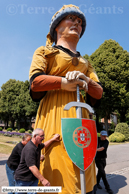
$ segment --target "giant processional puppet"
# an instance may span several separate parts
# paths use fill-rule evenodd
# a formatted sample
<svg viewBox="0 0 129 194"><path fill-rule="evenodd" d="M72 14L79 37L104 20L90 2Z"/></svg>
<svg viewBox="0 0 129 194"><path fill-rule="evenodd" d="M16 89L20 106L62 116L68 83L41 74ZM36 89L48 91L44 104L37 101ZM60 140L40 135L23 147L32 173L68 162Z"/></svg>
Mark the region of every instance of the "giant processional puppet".
<svg viewBox="0 0 129 194"><path fill-rule="evenodd" d="M33 100L40 102L36 117L35 128L43 128L45 135L45 141L51 138L56 133L60 134L60 142L56 142L47 149L45 151L45 159L40 166L40 171L46 179L50 182L51 186L62 186L62 194L70 194L81 193L80 182L80 171L70 158L64 146L61 129L61 118L76 118L76 107L72 107L68 110L64 110L65 105L73 101L77 101L77 94L76 89L78 84L80 89L85 91L89 103L94 104L100 99L101 99L103 90L96 73L94 69L88 60L84 59L78 51L76 51L77 43L84 33L86 26L86 20L84 15L76 5L64 5L52 18L50 26L50 31L47 36L46 46L41 46L35 51L29 73L30 85L30 93ZM96 176L95 164L94 160L85 172L86 178L86 192L89 194L95 194ZM89 118L89 113L87 109L82 109L82 118ZM80 102L85 102L80 92Z"/></svg>

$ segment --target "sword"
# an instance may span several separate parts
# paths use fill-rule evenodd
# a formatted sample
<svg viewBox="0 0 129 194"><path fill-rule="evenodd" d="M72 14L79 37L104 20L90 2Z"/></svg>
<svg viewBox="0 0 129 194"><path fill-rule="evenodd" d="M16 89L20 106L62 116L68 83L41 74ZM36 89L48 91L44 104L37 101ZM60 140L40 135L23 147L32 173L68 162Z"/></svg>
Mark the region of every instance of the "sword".
<svg viewBox="0 0 129 194"><path fill-rule="evenodd" d="M67 104L64 108L64 110L68 110L72 107L75 106L76 108L77 119L78 118L82 118L82 113L81 109L82 107L87 109L90 113L94 113L94 111L88 104L82 103L81 104L80 100L79 85L77 85L77 102L74 102L74 101ZM86 186L85 175L85 171L82 171L80 168L80 172L81 188L81 194L86 194Z"/></svg>

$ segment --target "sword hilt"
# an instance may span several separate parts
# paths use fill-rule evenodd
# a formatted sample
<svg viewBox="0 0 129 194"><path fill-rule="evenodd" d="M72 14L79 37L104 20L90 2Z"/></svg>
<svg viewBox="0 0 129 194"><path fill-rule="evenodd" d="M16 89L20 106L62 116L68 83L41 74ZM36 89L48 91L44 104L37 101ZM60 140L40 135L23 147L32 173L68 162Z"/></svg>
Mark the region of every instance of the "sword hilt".
<svg viewBox="0 0 129 194"><path fill-rule="evenodd" d="M78 108L86 108L89 112L89 113L93 114L94 112L93 108L89 105L85 103L80 102L80 96L79 89L79 85L77 85L77 103L76 101L70 102L69 103L65 105L64 110L68 110L72 107L74 106ZM81 118L80 116L79 118Z"/></svg>
<svg viewBox="0 0 129 194"><path fill-rule="evenodd" d="M65 105L64 110L69 110L70 108L76 106L74 107L85 108L90 112L88 113L94 113L94 112L93 108L89 105L85 103L73 101L74 102L69 102L69 103Z"/></svg>

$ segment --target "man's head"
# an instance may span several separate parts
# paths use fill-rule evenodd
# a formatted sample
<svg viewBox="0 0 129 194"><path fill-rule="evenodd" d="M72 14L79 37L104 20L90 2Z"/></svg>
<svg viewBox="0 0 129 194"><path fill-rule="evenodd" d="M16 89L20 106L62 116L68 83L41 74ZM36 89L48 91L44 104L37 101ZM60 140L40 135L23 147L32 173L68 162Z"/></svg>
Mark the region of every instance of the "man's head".
<svg viewBox="0 0 129 194"><path fill-rule="evenodd" d="M31 139L31 135L27 134L24 134L22 138L22 144L25 146Z"/></svg>
<svg viewBox="0 0 129 194"><path fill-rule="evenodd" d="M35 144L36 145L41 144L44 139L44 131L40 128L36 128L32 133L32 139L34 140Z"/></svg>
<svg viewBox="0 0 129 194"><path fill-rule="evenodd" d="M107 131L104 130L100 132L100 137L102 141L106 139L107 135L108 137Z"/></svg>
<svg viewBox="0 0 129 194"><path fill-rule="evenodd" d="M84 16L83 12L80 11L79 7L78 7L74 5L70 4L71 5L64 5L60 10L56 12L52 18L52 20L50 26L50 35L54 41L55 42L56 42L57 36L56 29L62 20L70 16L72 16L73 17L74 15L74 21L76 16L77 19L78 17L78 22L80 19L81 23L81 28L82 28L79 37L80 35L80 39L83 34L85 30L86 26L86 22L85 15Z"/></svg>

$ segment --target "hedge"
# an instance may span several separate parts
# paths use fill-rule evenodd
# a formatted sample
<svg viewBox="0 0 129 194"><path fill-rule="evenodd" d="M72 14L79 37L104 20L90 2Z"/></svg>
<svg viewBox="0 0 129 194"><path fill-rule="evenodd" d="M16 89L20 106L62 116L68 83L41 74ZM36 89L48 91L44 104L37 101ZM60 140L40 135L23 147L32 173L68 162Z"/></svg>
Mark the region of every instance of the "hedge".
<svg viewBox="0 0 129 194"><path fill-rule="evenodd" d="M109 141L112 142L124 142L125 141L125 137L122 133L116 132L115 132L109 136Z"/></svg>
<svg viewBox="0 0 129 194"><path fill-rule="evenodd" d="M127 123L118 123L115 129L115 133L116 132L122 133L125 137L125 140L128 141L129 141L129 127Z"/></svg>

